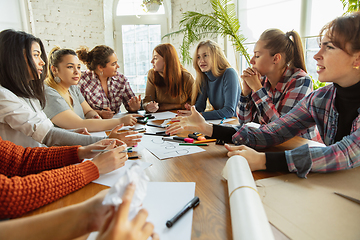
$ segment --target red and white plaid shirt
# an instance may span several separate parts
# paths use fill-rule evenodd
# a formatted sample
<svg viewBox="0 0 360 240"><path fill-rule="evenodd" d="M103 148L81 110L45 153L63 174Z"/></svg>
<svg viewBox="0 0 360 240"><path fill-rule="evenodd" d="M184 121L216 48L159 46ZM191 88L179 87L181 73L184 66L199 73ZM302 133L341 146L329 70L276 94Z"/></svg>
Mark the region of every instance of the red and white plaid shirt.
<svg viewBox="0 0 360 240"><path fill-rule="evenodd" d="M122 102L128 111L128 101L135 95L132 90L129 83L127 78L122 74L119 73L115 76L108 78L107 82L108 90L108 98L106 95L102 87L100 80L96 74L92 71L87 70L83 72L78 84L79 88L89 105L94 109L103 109L109 107L112 111L119 112Z"/></svg>
<svg viewBox="0 0 360 240"><path fill-rule="evenodd" d="M247 96L241 96L237 106L237 114L240 125L249 122L256 122L262 124L267 124L277 119L291 110L299 101L312 92L313 87L311 78L302 69L298 68L293 69L287 68L281 80L277 84L273 90L267 76L262 77L262 83L263 87L257 91L252 93ZM305 138L321 142L321 139L317 129L313 127L299 135Z"/></svg>

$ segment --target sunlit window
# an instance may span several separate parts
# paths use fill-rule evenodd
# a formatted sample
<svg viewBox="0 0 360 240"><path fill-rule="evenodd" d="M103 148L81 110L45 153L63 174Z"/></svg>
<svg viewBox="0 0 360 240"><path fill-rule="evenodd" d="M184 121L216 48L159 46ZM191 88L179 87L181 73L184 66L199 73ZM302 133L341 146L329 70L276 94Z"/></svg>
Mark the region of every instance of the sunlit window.
<svg viewBox="0 0 360 240"><path fill-rule="evenodd" d="M285 32L294 30L298 32L304 40L305 56L306 65L308 72L313 78L317 79L316 66L316 62L313 58L314 54L318 52L318 47L317 36L320 30L323 26L334 18L342 15L344 11L340 0L259 0L255 1L251 0L238 0L239 12L238 16L241 26L241 32L247 39L245 45L248 49L248 53L253 54L254 43L257 41L263 31L269 28L277 28ZM305 17L301 20L301 8L306 9L305 13ZM247 67L246 61L242 58L242 63L241 70ZM302 33L300 29L303 29Z"/></svg>
<svg viewBox="0 0 360 240"><path fill-rule="evenodd" d="M134 92L139 93L145 92L146 83L147 77L147 72L152 66L150 62L152 57L152 52L155 47L156 46L161 43L161 25L123 25L122 28L123 57L124 67L124 72L125 76L129 79L130 84Z"/></svg>

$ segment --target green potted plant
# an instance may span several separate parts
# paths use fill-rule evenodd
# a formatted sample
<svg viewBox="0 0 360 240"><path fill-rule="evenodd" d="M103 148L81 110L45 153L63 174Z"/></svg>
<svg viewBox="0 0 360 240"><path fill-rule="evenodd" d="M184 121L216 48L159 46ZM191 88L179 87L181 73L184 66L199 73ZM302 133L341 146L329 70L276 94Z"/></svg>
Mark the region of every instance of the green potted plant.
<svg viewBox="0 0 360 240"><path fill-rule="evenodd" d="M343 14L354 12L352 11L358 11L360 8L360 1L358 0L341 0L341 1L343 5L343 9L347 11Z"/></svg>
<svg viewBox="0 0 360 240"><path fill-rule="evenodd" d="M164 35L163 38L172 36L173 35L184 34L182 45L180 46L180 50L183 63L190 64L192 60L189 51L191 45L197 43L201 39L208 37L215 37L219 35L223 37L228 37L232 43L235 51L243 55L248 63L250 62L250 58L246 48L243 46L243 42L247 39L240 33L240 23L236 16L235 4L230 0L210 0L213 12L206 14L190 11L183 13L183 17L180 23L180 30Z"/></svg>
<svg viewBox="0 0 360 240"><path fill-rule="evenodd" d="M143 0L143 3L140 5L145 8L146 8L146 10L144 9L146 12L154 13L157 12L160 6L161 5L163 4L163 0Z"/></svg>

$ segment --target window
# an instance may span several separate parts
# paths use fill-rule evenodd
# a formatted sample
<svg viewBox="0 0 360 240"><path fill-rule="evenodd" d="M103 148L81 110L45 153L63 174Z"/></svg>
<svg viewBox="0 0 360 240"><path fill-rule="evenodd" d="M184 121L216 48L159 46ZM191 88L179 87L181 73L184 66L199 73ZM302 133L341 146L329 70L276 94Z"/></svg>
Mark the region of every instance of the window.
<svg viewBox="0 0 360 240"><path fill-rule="evenodd" d="M137 94L141 94L145 92L148 70L152 68L151 60L152 56L152 52L155 46L161 43L161 36L166 33L167 21L165 14L164 5L161 5L159 9L156 13L149 13L145 12L142 6L142 0L119 0L116 10L115 25L115 36L116 50L119 60L120 70L129 80L132 90Z"/></svg>
<svg viewBox="0 0 360 240"><path fill-rule="evenodd" d="M263 31L269 28L277 28L285 32L292 30L297 31L303 39L305 51L305 59L308 72L313 78L317 79L316 66L316 62L313 58L314 54L318 52L318 47L317 36L321 28L328 22L338 16L342 15L344 11L340 0L260 0L256 1L246 0L238 0L238 13L242 33L247 39L244 45L248 48L248 53L252 54L255 43ZM241 72L248 66L244 58L241 61Z"/></svg>
<svg viewBox="0 0 360 240"><path fill-rule="evenodd" d="M145 92L147 72L152 66L150 62L152 57L152 51L156 45L158 45L161 41L160 37L161 27L160 25L123 25L122 28L123 59L124 65L124 74L129 80L132 88L134 92L139 93Z"/></svg>

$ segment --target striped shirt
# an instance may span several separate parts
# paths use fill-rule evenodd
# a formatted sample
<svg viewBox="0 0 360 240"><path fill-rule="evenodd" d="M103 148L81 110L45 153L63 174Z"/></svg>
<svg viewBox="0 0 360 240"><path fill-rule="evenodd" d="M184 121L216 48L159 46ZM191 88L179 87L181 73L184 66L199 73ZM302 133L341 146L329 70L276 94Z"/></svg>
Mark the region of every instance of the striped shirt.
<svg viewBox="0 0 360 240"><path fill-rule="evenodd" d="M128 111L128 101L135 95L132 90L128 81L128 80L123 74L117 73L117 76L109 77L107 81L108 91L108 96L106 96L101 84L100 80L96 74L92 71L87 70L83 72L78 84L81 92L88 103L92 108L97 110L103 109L109 107L112 111L119 112L122 102Z"/></svg>
<svg viewBox="0 0 360 240"><path fill-rule="evenodd" d="M352 124L350 135L343 137L341 141L335 142L335 137L337 132L338 120L339 115L335 107L336 88L332 83L311 93L302 100L288 113L266 125L262 125L259 129L252 128L245 125L239 127L237 132L233 136L233 142L236 144L244 144L251 147L259 149L265 148L279 144L292 138L305 129L315 125L317 126L321 137L327 147L309 147L307 144L292 150L285 151L285 155L290 172L297 172L299 177L305 177L310 170L317 172L329 172L352 168L360 166L360 115L358 115ZM360 112L360 107L357 111Z"/></svg>
<svg viewBox="0 0 360 240"><path fill-rule="evenodd" d="M265 75L262 79L262 83L263 87L257 91L252 93L247 96L241 96L237 106L237 115L240 125L249 122L256 122L262 124L266 124L277 119L291 110L297 103L311 92L313 88L312 81L305 71L299 68L292 69L287 68L283 75L283 76L273 89L267 77ZM302 137L316 141L322 141L315 126L300 133Z"/></svg>

